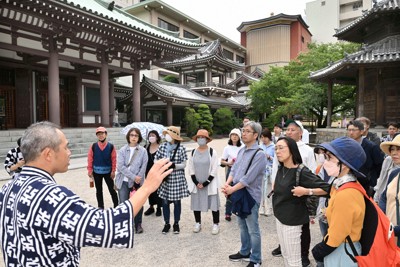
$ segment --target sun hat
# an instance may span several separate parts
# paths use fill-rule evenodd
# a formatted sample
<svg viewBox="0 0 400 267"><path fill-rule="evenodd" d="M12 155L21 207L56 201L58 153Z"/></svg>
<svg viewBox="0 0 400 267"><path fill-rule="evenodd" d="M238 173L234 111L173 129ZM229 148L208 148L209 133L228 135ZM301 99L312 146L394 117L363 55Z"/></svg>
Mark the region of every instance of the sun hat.
<svg viewBox="0 0 400 267"><path fill-rule="evenodd" d="M173 139L179 141L183 141L183 140L180 136L180 128L179 128L175 126L168 126L166 130L163 130L163 135L169 134Z"/></svg>
<svg viewBox="0 0 400 267"><path fill-rule="evenodd" d="M100 128L99 126L96 130L96 134L100 132L108 133L107 132L107 131L105 127L100 126Z"/></svg>
<svg viewBox="0 0 400 267"><path fill-rule="evenodd" d="M385 154L390 155L390 151L389 150L390 146L396 146L400 147L400 135L398 135L391 141L382 142L380 145L381 150L385 153Z"/></svg>
<svg viewBox="0 0 400 267"><path fill-rule="evenodd" d="M314 150L315 151L321 148L328 151L338 158L340 162L341 162L347 166L351 169L355 176L360 177L365 177L365 175L359 171L359 170L366 160L366 155L364 150L358 142L351 138L347 137L340 137L328 143L323 143L317 146Z"/></svg>
<svg viewBox="0 0 400 267"><path fill-rule="evenodd" d="M233 133L234 134L238 135L241 140L241 133L240 129L235 128L233 129L232 129L229 135L229 139Z"/></svg>
<svg viewBox="0 0 400 267"><path fill-rule="evenodd" d="M211 142L212 140L209 136L209 132L205 129L199 129L196 135L192 137L192 140L197 141L197 138L200 136L205 137L207 139L207 143Z"/></svg>

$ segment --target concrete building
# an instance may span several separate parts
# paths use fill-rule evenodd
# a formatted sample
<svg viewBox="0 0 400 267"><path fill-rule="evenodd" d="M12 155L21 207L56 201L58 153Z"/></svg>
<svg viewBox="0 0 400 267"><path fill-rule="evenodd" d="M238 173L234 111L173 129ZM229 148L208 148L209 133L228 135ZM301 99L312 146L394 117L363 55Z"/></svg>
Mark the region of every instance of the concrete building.
<svg viewBox="0 0 400 267"><path fill-rule="evenodd" d="M364 10L369 10L372 6L372 0L317 0L306 3L306 21L310 28L309 29L313 35L312 41L322 43L336 42L338 38L334 37L335 29L342 28L361 16L362 16Z"/></svg>
<svg viewBox="0 0 400 267"><path fill-rule="evenodd" d="M250 73L258 68L268 73L270 66L285 66L293 59L297 57L300 52L307 51L307 44L311 42L311 34L306 24L300 15L287 15L282 13L277 15L262 19L253 21L244 22L237 28L241 35L241 44L247 49L246 62L246 71Z"/></svg>

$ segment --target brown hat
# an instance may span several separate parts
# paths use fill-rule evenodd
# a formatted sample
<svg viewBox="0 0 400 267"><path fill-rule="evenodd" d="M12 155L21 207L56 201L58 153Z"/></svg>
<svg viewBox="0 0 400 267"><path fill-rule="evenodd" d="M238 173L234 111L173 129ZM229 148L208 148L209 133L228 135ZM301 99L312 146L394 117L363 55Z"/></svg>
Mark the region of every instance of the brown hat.
<svg viewBox="0 0 400 267"><path fill-rule="evenodd" d="M389 150L390 146L396 146L400 147L400 135L398 135L391 141L382 142L380 145L381 150L386 154L390 156L390 152Z"/></svg>
<svg viewBox="0 0 400 267"><path fill-rule="evenodd" d="M183 140L180 136L180 128L179 128L175 126L171 126L167 127L167 129L163 131L163 135L169 134L173 139L179 141L183 141Z"/></svg>
<svg viewBox="0 0 400 267"><path fill-rule="evenodd" d="M201 137L205 137L207 139L207 143L211 142L212 140L209 136L209 132L205 129L199 129L196 135L192 137L192 140L197 141L197 138L201 136Z"/></svg>

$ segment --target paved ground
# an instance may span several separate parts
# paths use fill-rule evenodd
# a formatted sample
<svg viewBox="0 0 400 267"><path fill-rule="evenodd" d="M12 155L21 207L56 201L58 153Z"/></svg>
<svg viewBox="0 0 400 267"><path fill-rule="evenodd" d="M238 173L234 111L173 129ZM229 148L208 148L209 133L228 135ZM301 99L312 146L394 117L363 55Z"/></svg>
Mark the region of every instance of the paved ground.
<svg viewBox="0 0 400 267"><path fill-rule="evenodd" d="M98 267L115 266L202 266L230 266L234 267L247 266L246 262L232 262L228 261L228 255L237 252L240 247L239 231L235 216L231 222L226 222L221 214L221 230L219 235L211 235L212 219L211 212L202 214L202 231L196 234L192 232L194 221L193 213L190 209L190 197L182 200L181 232L178 236L171 233L166 235L160 234L164 223L161 217L150 216L143 218L144 234L135 235L135 248L128 249L81 248L81 266L94 266ZM71 159L70 171L63 174L57 174L55 178L59 184L66 186L83 198L89 204L96 205L95 190L89 187L85 166L86 158ZM262 241L263 266L283 266L282 258L273 257L270 252L278 245L274 216L266 217L261 215L259 220L261 229ZM210 143L220 157L224 147L227 143L227 139L218 139ZM311 225L312 245L320 239L319 229L317 225ZM111 207L112 203L108 192L104 192L106 206ZM219 178L224 182L224 168L219 168ZM189 149L197 146L194 142L183 144ZM225 204L225 198L221 196L221 204ZM7 180L1 180L0 186L4 184ZM0 266L4 266L4 262L0 260ZM2 172L0 178L6 177ZM315 261L311 262L315 267ZM146 203L145 208L149 207Z"/></svg>

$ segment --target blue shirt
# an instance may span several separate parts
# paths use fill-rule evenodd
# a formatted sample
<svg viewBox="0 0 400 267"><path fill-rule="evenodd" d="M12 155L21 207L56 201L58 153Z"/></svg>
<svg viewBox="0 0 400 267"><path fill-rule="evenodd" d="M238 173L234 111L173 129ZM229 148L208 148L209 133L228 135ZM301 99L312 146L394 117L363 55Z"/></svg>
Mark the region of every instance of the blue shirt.
<svg viewBox="0 0 400 267"><path fill-rule="evenodd" d="M272 168L273 160L275 153L275 144L272 142L268 145L261 144L260 147L261 148L263 149L265 156L269 155L270 157L270 159L267 159L267 163L265 173L267 174L271 174L272 172Z"/></svg>
<svg viewBox="0 0 400 267"><path fill-rule="evenodd" d="M134 225L133 208L129 201L122 202L117 208L105 210L95 208L87 204L76 195L65 187L57 185L53 177L45 171L37 168L25 166L19 176L3 186L0 191L0 237L5 266L78 266L80 257L80 247L87 246L122 248L133 248Z"/></svg>
<svg viewBox="0 0 400 267"><path fill-rule="evenodd" d="M265 154L260 151L256 154L250 167L246 175L244 175L249 165L251 159L254 154L259 147L255 142L252 147L248 148L246 146L240 149L237 156L237 159L232 167L230 175L232 175L234 184L239 182L245 186L248 191L255 201L259 204L261 201L262 191L261 193L262 182L264 175L267 162Z"/></svg>

